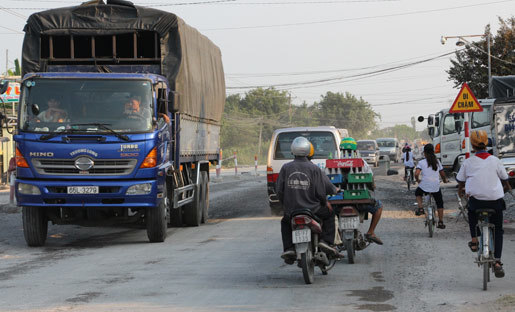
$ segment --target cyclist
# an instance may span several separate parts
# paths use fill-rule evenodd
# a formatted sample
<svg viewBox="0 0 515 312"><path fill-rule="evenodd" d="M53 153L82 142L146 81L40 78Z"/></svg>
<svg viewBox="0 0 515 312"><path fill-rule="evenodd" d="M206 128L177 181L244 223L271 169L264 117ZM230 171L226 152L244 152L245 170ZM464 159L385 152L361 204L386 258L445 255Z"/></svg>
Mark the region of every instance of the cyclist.
<svg viewBox="0 0 515 312"><path fill-rule="evenodd" d="M292 239L291 218L291 214L294 210L305 209L309 209L316 215L322 219L322 233L319 247L325 252L334 255L338 255L338 252L331 246L334 242L335 232L334 212L327 207L326 190L327 186L324 174L320 168L306 159L313 147L307 139L303 137L296 137L291 144L291 151L295 158L293 161L286 164L280 170L276 185L278 198L284 209L284 215L281 221L281 231L284 251L281 256L287 264L293 264L296 256Z"/></svg>
<svg viewBox="0 0 515 312"><path fill-rule="evenodd" d="M468 245L472 252L477 252L479 248L477 226L478 220L475 211L480 208L487 208L496 210L489 221L495 225L494 242L494 256L496 261L494 267L494 273L497 278L501 278L505 275L501 261L502 248L503 242L503 215L502 211L506 209L504 198L504 190L509 191L511 188L508 182L508 176L500 160L486 151L488 140L487 133L482 130L475 130L470 134L472 148L475 155L465 160L462 165L456 177L459 184L458 192L461 197L466 193L469 197L469 213L468 211L471 240Z"/></svg>
<svg viewBox="0 0 515 312"><path fill-rule="evenodd" d="M374 204L366 205L365 206L361 205L359 209L361 211L365 211L371 214L372 217L369 228L365 236L368 241L373 242L380 245L384 245L382 241L375 233L375 229L379 221L380 221L383 208L382 202L378 199L374 199ZM357 147L357 142L352 137L348 137L342 139L340 146L343 155L352 154L356 151ZM373 174L372 168L368 166L367 162L363 160L363 172ZM375 190L375 182L372 185L372 190Z"/></svg>
<svg viewBox="0 0 515 312"><path fill-rule="evenodd" d="M445 226L443 222L443 212L444 206L442 194L440 188L440 181L439 176L441 176L444 183L448 182L447 178L443 170L443 168L440 162L436 157L434 153L434 148L432 144L425 144L423 153L425 158L418 163L415 173L415 178L419 185L415 192L418 208L416 212L417 217L425 213L423 208L422 197L425 194L431 194L435 201L439 220L437 227L440 229L445 229Z"/></svg>
<svg viewBox="0 0 515 312"><path fill-rule="evenodd" d="M411 174L411 178L413 181L414 177L414 171L413 173L414 167L415 167L413 154L409 145L405 147L405 151L402 156L405 168L405 173L404 180L406 180L408 170L410 170Z"/></svg>

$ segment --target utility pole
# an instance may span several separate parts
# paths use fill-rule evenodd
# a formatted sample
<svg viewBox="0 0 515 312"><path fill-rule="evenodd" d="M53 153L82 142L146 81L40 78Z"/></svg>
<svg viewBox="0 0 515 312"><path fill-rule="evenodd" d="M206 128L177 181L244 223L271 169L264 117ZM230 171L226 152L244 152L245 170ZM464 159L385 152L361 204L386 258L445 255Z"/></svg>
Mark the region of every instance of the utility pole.
<svg viewBox="0 0 515 312"><path fill-rule="evenodd" d="M288 103L289 101L289 123L291 126L292 120L292 109L291 96L291 92L289 92Z"/></svg>
<svg viewBox="0 0 515 312"><path fill-rule="evenodd" d="M260 124L259 138L258 149L258 155L260 158L262 139L263 122L263 118L265 117L261 117Z"/></svg>

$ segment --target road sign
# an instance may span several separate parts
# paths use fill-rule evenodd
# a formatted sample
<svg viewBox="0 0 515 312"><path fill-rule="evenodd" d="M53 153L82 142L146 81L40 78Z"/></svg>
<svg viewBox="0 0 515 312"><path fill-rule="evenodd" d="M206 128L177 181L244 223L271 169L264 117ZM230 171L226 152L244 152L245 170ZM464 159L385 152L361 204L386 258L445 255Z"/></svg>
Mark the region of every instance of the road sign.
<svg viewBox="0 0 515 312"><path fill-rule="evenodd" d="M479 112L484 111L482 107L467 84L464 83L454 102L449 111L449 113L462 113L475 112Z"/></svg>

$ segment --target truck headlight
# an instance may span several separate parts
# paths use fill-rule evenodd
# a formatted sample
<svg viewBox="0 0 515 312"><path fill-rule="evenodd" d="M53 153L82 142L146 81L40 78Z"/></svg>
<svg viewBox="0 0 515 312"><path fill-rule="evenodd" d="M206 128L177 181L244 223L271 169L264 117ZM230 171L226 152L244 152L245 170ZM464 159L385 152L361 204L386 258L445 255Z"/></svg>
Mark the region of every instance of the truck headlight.
<svg viewBox="0 0 515 312"><path fill-rule="evenodd" d="M145 195L150 193L152 188L152 187L151 183L145 183L141 184L137 184L129 187L126 193L126 195Z"/></svg>
<svg viewBox="0 0 515 312"><path fill-rule="evenodd" d="M22 183L19 183L18 186L18 191L20 194L29 195L41 195L41 193L38 187L34 185Z"/></svg>

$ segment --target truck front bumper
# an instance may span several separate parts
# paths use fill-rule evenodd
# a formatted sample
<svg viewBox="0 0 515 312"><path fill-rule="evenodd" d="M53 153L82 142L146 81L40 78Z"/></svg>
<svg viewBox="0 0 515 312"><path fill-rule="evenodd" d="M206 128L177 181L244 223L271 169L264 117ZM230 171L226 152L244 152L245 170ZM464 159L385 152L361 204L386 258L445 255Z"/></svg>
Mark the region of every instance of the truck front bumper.
<svg viewBox="0 0 515 312"><path fill-rule="evenodd" d="M58 181L30 180L16 179L16 198L19 206L47 207L51 206L56 207L116 207L135 208L154 207L158 205L162 197L162 190L158 190L157 184L157 180L105 181ZM67 194L67 186L99 186L99 194ZM151 185L151 193L139 195L127 195L126 193L129 187L134 185L148 183ZM23 194L18 191L19 182L35 186L39 189L40 195L31 195Z"/></svg>

